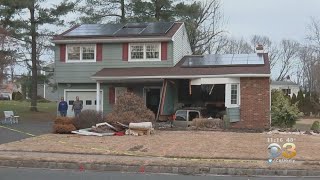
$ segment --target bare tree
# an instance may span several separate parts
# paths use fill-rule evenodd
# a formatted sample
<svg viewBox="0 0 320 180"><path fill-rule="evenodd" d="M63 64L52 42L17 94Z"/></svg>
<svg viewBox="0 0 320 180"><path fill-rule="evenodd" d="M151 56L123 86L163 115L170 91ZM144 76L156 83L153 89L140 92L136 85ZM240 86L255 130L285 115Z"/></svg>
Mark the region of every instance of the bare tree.
<svg viewBox="0 0 320 180"><path fill-rule="evenodd" d="M312 48L318 51L320 51L320 20L313 18L311 18L311 22L307 27L308 31L307 38L308 39L310 44L309 48Z"/></svg>
<svg viewBox="0 0 320 180"><path fill-rule="evenodd" d="M278 77L277 76L276 80L283 80L290 72L294 67L295 63L295 58L298 57L300 45L297 41L291 40L287 40L285 39L281 41L279 48L280 53L279 55L280 71Z"/></svg>
<svg viewBox="0 0 320 180"><path fill-rule="evenodd" d="M216 44L220 43L223 36L225 32L223 28L224 21L223 20L223 16L221 10L221 5L220 0L207 0L203 2L195 2L189 5L182 3L177 4L175 8L177 18L175 19L185 22L188 31L188 35L191 47L193 54L202 54L209 51L214 52L214 47L221 47Z"/></svg>
<svg viewBox="0 0 320 180"><path fill-rule="evenodd" d="M242 38L240 40L234 39L229 39L225 47L224 48L223 52L227 54L247 54L254 53L254 50L248 42Z"/></svg>

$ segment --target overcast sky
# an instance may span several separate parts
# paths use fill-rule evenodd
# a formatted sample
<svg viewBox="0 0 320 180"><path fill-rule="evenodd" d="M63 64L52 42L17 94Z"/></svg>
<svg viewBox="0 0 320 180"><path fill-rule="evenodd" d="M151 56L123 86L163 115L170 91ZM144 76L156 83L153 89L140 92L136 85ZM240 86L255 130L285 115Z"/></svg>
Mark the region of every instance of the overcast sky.
<svg viewBox="0 0 320 180"><path fill-rule="evenodd" d="M226 27L232 36L247 38L254 34L264 35L268 36L273 40L279 41L284 38L297 40L301 42L305 40L306 29L311 17L320 18L320 0L221 0L225 18L227 21Z"/></svg>

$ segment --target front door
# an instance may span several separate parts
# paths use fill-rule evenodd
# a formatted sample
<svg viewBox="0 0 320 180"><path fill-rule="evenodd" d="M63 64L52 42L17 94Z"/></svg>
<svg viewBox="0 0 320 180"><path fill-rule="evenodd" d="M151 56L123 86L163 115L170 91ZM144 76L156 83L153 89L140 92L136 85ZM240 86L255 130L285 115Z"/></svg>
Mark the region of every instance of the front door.
<svg viewBox="0 0 320 180"><path fill-rule="evenodd" d="M160 88L146 88L145 91L146 104L147 108L151 110L155 115L157 114L160 100Z"/></svg>

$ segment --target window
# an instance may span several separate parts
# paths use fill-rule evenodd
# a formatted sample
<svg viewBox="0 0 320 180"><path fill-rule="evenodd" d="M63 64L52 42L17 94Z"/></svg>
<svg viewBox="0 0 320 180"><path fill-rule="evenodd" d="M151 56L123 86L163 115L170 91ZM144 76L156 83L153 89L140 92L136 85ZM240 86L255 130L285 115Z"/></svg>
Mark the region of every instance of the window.
<svg viewBox="0 0 320 180"><path fill-rule="evenodd" d="M159 59L159 45L155 44L146 44L146 58L149 59Z"/></svg>
<svg viewBox="0 0 320 180"><path fill-rule="evenodd" d="M86 105L92 105L92 101L90 100L86 100Z"/></svg>
<svg viewBox="0 0 320 180"><path fill-rule="evenodd" d="M175 115L176 117L176 119L174 120L179 121L187 121L187 111L185 110L180 110L182 111L177 111Z"/></svg>
<svg viewBox="0 0 320 180"><path fill-rule="evenodd" d="M231 104L238 104L238 85L236 84L232 84L231 87Z"/></svg>
<svg viewBox="0 0 320 180"><path fill-rule="evenodd" d="M74 100L69 100L69 105L73 105Z"/></svg>
<svg viewBox="0 0 320 180"><path fill-rule="evenodd" d="M130 48L129 49L130 53L130 57L129 61L160 61L160 44L158 43L147 43L145 44L142 43L138 44L130 44Z"/></svg>
<svg viewBox="0 0 320 180"><path fill-rule="evenodd" d="M286 95L290 95L291 93L291 89L282 89L283 93Z"/></svg>
<svg viewBox="0 0 320 180"><path fill-rule="evenodd" d="M94 62L96 61L95 56L96 52L96 48L95 45L67 45L67 62Z"/></svg>

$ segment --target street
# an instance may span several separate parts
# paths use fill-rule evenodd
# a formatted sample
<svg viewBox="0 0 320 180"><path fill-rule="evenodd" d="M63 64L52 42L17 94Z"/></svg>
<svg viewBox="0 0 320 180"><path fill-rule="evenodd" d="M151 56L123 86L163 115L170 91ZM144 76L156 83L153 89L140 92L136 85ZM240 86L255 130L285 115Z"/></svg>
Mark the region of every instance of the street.
<svg viewBox="0 0 320 180"><path fill-rule="evenodd" d="M299 177L250 177L228 176L191 176L168 174L151 174L131 173L109 172L82 171L78 170L57 170L43 169L21 168L16 168L0 167L0 179L3 180L41 180L58 180L56 179L63 180L65 179L70 180L84 180L88 179L93 180L100 180L104 179L111 180L119 180L117 179L126 180L152 180L160 180L164 179L169 180L191 180L195 179L204 180L213 180L211 179L220 180L274 180L278 179L283 180L301 180L299 179L316 180L320 178L313 177L315 178Z"/></svg>
<svg viewBox="0 0 320 180"><path fill-rule="evenodd" d="M26 133L31 133L34 135L38 135L50 133L52 132L52 121L48 120L39 121L37 120L27 120L23 121L23 120L16 124L0 124L0 144L2 144L11 142L16 141L27 138L32 137ZM9 130L13 129L17 131Z"/></svg>

